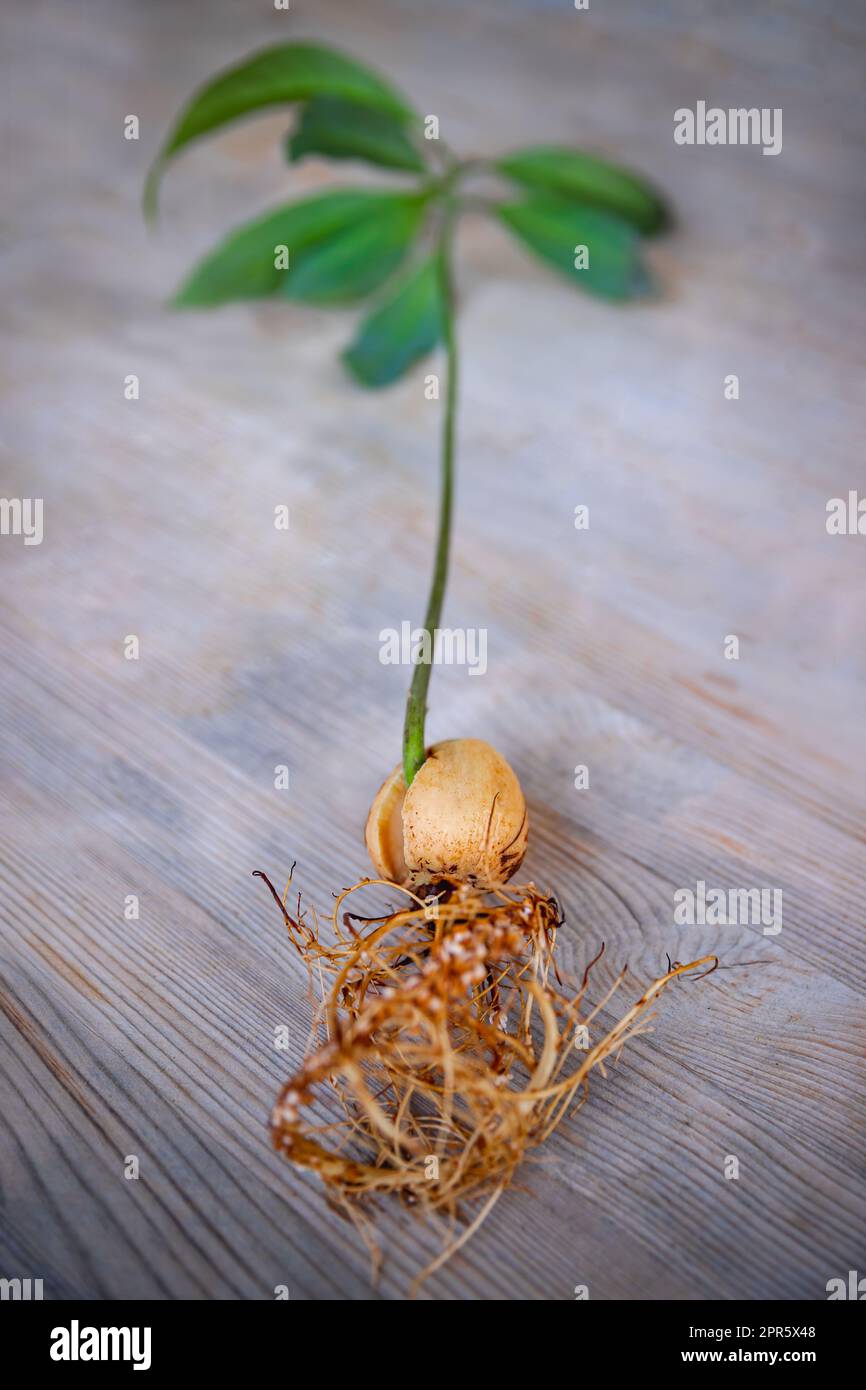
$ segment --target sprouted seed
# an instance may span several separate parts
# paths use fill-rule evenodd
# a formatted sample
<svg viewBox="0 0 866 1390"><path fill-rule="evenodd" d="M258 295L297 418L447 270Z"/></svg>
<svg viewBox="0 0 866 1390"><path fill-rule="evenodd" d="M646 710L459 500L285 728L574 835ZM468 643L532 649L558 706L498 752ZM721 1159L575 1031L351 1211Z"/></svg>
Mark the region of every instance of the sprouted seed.
<svg viewBox="0 0 866 1390"><path fill-rule="evenodd" d="M605 947L589 963L577 988L569 989L559 978L553 955L562 918L557 900L532 884L479 887L444 878L421 895L384 880L365 879L338 894L324 934L316 914L290 913L265 874L259 872L279 906L292 943L310 970L317 998L311 1045L302 1067L283 1086L270 1117L274 1147L294 1163L316 1172L336 1199L354 1215L364 1201L388 1192L416 1209L464 1222L462 1231L420 1275L417 1284L455 1252L477 1228L527 1155L549 1137L568 1111L585 1103L590 1073L618 1055L626 1042L646 1031L653 1002L677 976L718 967L715 955L673 966L649 986L613 1026L603 1031L598 1018L626 980L626 966L592 1006L585 1000L591 974ZM361 917L349 908L354 895L379 883L401 896L406 905L377 917ZM338 1097L340 1119L325 1121L312 1114L313 1100L326 1087ZM467 1203L479 1208L470 1220Z"/></svg>

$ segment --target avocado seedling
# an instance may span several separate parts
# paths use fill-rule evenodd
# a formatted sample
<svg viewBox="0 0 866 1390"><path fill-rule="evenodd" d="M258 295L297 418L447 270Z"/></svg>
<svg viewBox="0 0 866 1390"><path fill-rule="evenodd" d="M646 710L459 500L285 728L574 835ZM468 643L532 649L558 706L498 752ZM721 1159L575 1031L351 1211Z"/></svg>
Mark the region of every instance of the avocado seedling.
<svg viewBox="0 0 866 1390"><path fill-rule="evenodd" d="M174 298L177 307L201 309L265 297L332 307L365 304L342 360L350 376L366 390L389 387L435 349L443 352L439 502L432 573L423 627L427 656L414 661L403 726L401 758L372 801L365 839L377 876L343 892L325 924L298 904L294 915L263 873L294 944L322 988L318 1040L281 1094L272 1116L273 1143L293 1161L316 1170L359 1223L358 1198L389 1190L411 1205L456 1215L458 1202L479 1200L481 1209L432 1267L463 1243L505 1187L525 1153L546 1137L585 1088L589 1072L621 1048L663 987L693 966L673 965L609 1031L599 1032L596 1016L623 979L621 972L595 1008L582 1009L590 967L576 990L552 986L553 948L562 918L556 899L531 884L508 886L526 854L529 819L518 777L503 757L481 738L454 738L426 746L427 692L447 581L452 531L459 368L454 259L462 215L480 211L574 287L617 304L633 300L651 288L641 247L670 222L665 201L647 180L592 153L560 145L531 146L488 157L460 158L391 83L345 54L310 42L267 48L208 81L183 108L148 177L144 205L153 217L164 168L190 144L256 112L292 104L298 115L283 144L289 165L311 158L362 162L400 180L381 187L341 187L285 203L231 232L192 272ZM381 881L400 894L400 908L366 919L344 906L351 893ZM315 1087L335 1089L345 1118L336 1124L311 1119L307 1111Z"/></svg>

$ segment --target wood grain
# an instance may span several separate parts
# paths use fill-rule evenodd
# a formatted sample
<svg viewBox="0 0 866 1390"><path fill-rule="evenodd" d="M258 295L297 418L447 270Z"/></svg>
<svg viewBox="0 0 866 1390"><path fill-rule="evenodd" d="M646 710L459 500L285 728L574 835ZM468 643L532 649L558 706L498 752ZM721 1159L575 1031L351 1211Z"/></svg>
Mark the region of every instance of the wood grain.
<svg viewBox="0 0 866 1390"><path fill-rule="evenodd" d="M361 829L372 792L397 759L406 671L378 663L378 631L422 612L433 531L437 417L416 376L383 395L357 392L335 360L351 333L350 317L270 305L180 317L164 307L181 274L227 227L330 175L314 161L288 174L278 155L285 117L268 115L195 148L166 179L162 227L147 235L138 209L143 173L181 99L210 72L269 40L314 34L383 67L467 153L560 139L595 147L649 172L675 199L680 229L652 252L663 297L622 313L573 294L474 216L460 233L462 382L457 530L446 622L489 629L489 672L477 681L455 667L434 672L429 736L486 736L519 770L533 816L528 871L563 900L562 962L575 973L607 942L599 988L628 960L633 995L673 957L719 950L725 969L705 984L670 990L651 1036L638 1039L461 1253L428 1283L427 1299L568 1299L585 1282L593 1298L824 1298L827 1279L866 1267L864 1231L864 587L866 538L826 535L825 502L863 484L863 135L857 114L866 32L860 7L685 5L438 4L329 0L308 13L226 4L13 2L3 9L4 94L14 187L4 243L1 495L45 497L44 544L1 536L0 785L1 1276L42 1277L50 1298L266 1298L401 1298L438 1236L387 1205L376 1216L386 1264L374 1292L365 1248L315 1184L270 1152L265 1118L280 1082L303 1054L309 1021L305 976L251 872L289 873L313 903L366 872ZM698 101L784 108L784 152L675 147L672 111ZM673 927L674 892L702 880L719 887L774 886L783 891L784 929ZM123 141L122 118L140 115L141 142ZM273 530L274 505L291 506L291 532ZM141 400L122 398L128 372L141 377ZM573 530L576 504L590 505L590 530ZM740 661L722 657L727 633L740 636ZM290 767L290 792L274 790L273 768ZM740 375L740 400L723 399L727 373ZM123 660L128 633L140 636L141 660ZM590 767L590 789L574 790L575 764ZM726 1155L740 1158L740 1180L723 1179ZM277 1025L289 1025L289 1052L273 1048ZM125 1156L139 1156L140 1179L124 1179Z"/></svg>

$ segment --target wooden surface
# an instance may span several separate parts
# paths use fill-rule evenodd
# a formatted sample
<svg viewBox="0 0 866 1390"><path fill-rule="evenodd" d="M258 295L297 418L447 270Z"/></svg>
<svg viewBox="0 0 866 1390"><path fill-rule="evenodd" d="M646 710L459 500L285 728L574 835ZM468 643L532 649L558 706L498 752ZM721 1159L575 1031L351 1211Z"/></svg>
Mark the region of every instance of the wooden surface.
<svg viewBox="0 0 866 1390"><path fill-rule="evenodd" d="M579 1283L595 1298L824 1298L827 1279L866 1268L863 1192L864 803L864 537L828 537L825 502L864 484L863 13L857 5L594 4L330 2L279 14L264 4L13 3L4 6L3 85L12 170L4 217L2 495L45 497L44 544L2 537L0 896L3 964L0 1275L44 1278L46 1297L252 1298L371 1297L366 1252L316 1184L270 1152L265 1118L280 1082L303 1054L308 1021L305 978L251 869L288 874L314 903L367 871L360 831L372 792L397 759L406 671L378 664L378 630L421 617L431 550L437 416L417 374L389 393L364 395L345 380L335 359L353 318L273 305L175 317L164 306L184 270L229 227L330 175L315 162L289 174L279 159L280 114L248 123L195 150L167 176L161 230L145 234L138 203L144 170L180 101L213 69L281 36L319 36L383 67L466 153L541 140L580 142L642 167L675 197L681 229L653 250L663 301L620 312L573 293L476 218L460 231L463 380L457 526L446 622L489 629L489 672L480 680L455 667L434 672L429 737L485 736L519 770L532 810L528 873L563 899L562 962L576 973L605 940L607 971L628 960L632 995L674 958L718 949L725 963L768 961L667 993L653 1035L639 1039L469 1244L423 1291L427 1298L569 1299ZM673 110L696 102L784 108L784 153L674 146ZM673 893L697 882L783 890L784 929L673 927ZM386 1204L377 1219L386 1259L379 1294L400 1298L437 1237ZM141 116L142 140L123 141L125 114ZM292 508L288 535L271 524L276 503ZM123 400L126 374L140 376L141 400ZM574 531L576 504L590 505L590 531ZM726 374L739 374L740 401L723 399ZM724 660L725 635L740 636L740 661ZM590 790L573 789L575 764L589 765ZM126 635L140 636L140 661L123 659ZM272 1046L278 1024L290 1026L289 1054ZM291 790L275 791L273 766L285 763ZM123 1178L125 1156L140 1157L139 1181ZM140 897L140 919L123 919L127 895ZM740 1159L739 1181L722 1176L727 1155Z"/></svg>

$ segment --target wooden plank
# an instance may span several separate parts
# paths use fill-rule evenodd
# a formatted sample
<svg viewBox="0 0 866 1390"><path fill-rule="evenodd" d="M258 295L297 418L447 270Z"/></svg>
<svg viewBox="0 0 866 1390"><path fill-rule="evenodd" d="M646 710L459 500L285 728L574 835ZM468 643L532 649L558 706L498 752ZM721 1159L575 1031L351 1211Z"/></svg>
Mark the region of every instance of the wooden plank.
<svg viewBox="0 0 866 1390"><path fill-rule="evenodd" d="M368 1253L316 1184L270 1152L265 1117L281 1080L303 1055L309 1021L306 978L251 870L284 877L294 859L306 900L320 904L366 870L361 830L371 794L397 757L405 672L378 663L378 631L421 614L432 541L437 413L414 377L382 396L357 393L335 365L348 318L273 305L178 317L163 307L180 274L229 225L328 175L314 162L287 176L277 150L284 117L264 117L200 147L166 181L162 230L146 235L137 208L143 171L178 101L211 70L286 32L315 34L382 66L469 151L560 139L594 145L651 172L677 202L681 229L653 253L666 292L660 303L618 313L561 289L479 218L468 218L460 238L463 360L458 520L447 621L489 628L489 672L435 671L430 736L484 735L518 768L531 806L530 874L559 893L567 914L559 954L572 975L606 942L599 992L628 960L624 1004L673 957L719 949L725 971L667 993L653 1035L637 1040L462 1252L424 1290L427 1298L567 1299L584 1282L594 1298L822 1298L828 1278L864 1266L863 1045L864 756L862 602L866 541L825 534L825 500L858 485L864 355L863 256L855 213L862 190L862 133L853 117L866 35L858 7L845 5L832 27L805 6L695 20L684 6L410 5L339 0L291 17L214 5L38 7L7 5L3 51L15 189L3 301L2 494L45 497L45 541L37 548L3 537L0 682L0 1165L4 1194L0 1275L43 1277L49 1297L270 1298L281 1283L297 1298L369 1298ZM785 107L784 154L675 147L671 112L698 99ZM782 890L783 929L674 927L674 893L697 883ZM376 1217L386 1260L378 1296L401 1298L438 1236L388 1205ZM120 138L126 112L142 117L140 146ZM292 509L288 536L270 523L277 502ZM136 371L142 399L124 402L121 381ZM723 377L740 374L741 400L724 401ZM275 764L290 766L290 793L273 790ZM123 660L125 634L141 636L141 660ZM740 661L723 660L725 634L741 636ZM590 505L590 531L573 530L576 504ZM574 790L575 764L590 767L590 789ZM740 1158L740 1181L724 1181L726 1156ZM126 1155L140 1157L139 1181L123 1178ZM272 1046L278 1024L289 1025L289 1052ZM139 920L123 919L127 894L140 898Z"/></svg>

